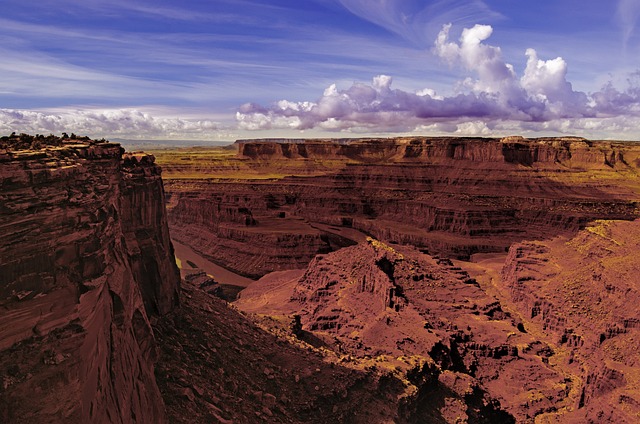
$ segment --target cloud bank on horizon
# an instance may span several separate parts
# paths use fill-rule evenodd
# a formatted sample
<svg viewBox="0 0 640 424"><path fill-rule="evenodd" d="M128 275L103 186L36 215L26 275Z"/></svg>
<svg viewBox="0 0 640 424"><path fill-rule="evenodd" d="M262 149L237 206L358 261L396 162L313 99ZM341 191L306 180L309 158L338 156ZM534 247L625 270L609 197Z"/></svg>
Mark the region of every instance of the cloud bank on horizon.
<svg viewBox="0 0 640 424"><path fill-rule="evenodd" d="M575 91L567 78L568 64L560 57L548 60L540 59L535 49L529 47L525 53L527 60L522 77L518 77L513 66L504 60L501 49L484 42L494 33L490 25L477 25L463 30L458 43L450 40L451 24L447 24L438 34L432 51L448 65L460 67L473 74L457 83L453 96L439 96L433 89L427 88L414 92L392 89L392 77L385 75L374 76L372 84L354 83L350 88L340 89L332 83L318 100L297 102L282 100L266 107L251 103L242 105L236 114L240 128L249 130L286 129L304 130L318 128L325 130L352 130L358 132L404 132L430 128L446 132L464 132L487 133L509 130L575 132L593 131L618 132L637 129L640 123L640 71L630 74L627 88L619 89L608 83L600 91L589 93Z"/></svg>
<svg viewBox="0 0 640 424"><path fill-rule="evenodd" d="M21 132L34 133L52 133L56 134L73 130L79 134L90 134L95 137L99 134L107 134L111 137L118 136L140 138L161 136L166 137L186 137L199 138L203 136L211 136L211 132L216 132L221 129L219 124L211 120L203 119L184 119L176 117L164 117L134 109L72 110L66 110L54 112L42 112L26 110L0 109L0 134L9 134L19 128Z"/></svg>

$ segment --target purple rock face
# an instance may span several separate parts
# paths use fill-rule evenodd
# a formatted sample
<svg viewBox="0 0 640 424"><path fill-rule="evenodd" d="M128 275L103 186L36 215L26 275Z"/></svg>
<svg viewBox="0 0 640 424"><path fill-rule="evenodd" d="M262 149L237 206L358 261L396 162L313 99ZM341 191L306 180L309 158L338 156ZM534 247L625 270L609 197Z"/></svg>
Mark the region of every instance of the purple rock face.
<svg viewBox="0 0 640 424"><path fill-rule="evenodd" d="M160 169L153 162L153 157L142 155L123 157L119 144L99 143L83 139L27 151L5 150L0 157L0 195L2 199L0 218L0 331L0 364L15 368L15 375L5 381L5 389L1 394L0 411L4 422L64 421L69 422L161 422L165 419L163 402L155 382L153 367L156 349L149 318L167 313L177 304L179 277L168 234Z"/></svg>

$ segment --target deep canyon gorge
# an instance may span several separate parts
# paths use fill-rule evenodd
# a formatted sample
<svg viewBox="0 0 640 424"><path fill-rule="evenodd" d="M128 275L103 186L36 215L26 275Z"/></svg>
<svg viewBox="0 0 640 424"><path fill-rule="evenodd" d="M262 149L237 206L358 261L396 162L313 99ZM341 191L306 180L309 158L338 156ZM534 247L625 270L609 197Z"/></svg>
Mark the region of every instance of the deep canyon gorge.
<svg viewBox="0 0 640 424"><path fill-rule="evenodd" d="M568 137L527 139L520 137L492 138L415 137L311 140L240 140L230 147L157 149L144 153L127 153L119 144L82 138L32 142L16 135L0 143L0 422L378 423L632 423L640 421L640 312L640 144Z"/></svg>

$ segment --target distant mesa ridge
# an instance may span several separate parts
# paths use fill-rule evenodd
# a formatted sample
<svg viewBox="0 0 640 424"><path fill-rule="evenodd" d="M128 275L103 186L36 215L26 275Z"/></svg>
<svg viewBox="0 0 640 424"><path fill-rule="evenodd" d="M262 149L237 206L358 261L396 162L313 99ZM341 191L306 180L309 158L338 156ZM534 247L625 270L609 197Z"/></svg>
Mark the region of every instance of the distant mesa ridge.
<svg viewBox="0 0 640 424"><path fill-rule="evenodd" d="M578 137L550 137L530 139L513 136L502 138L448 137L414 137L341 139L337 142L329 139L295 140L244 140L238 144L238 157L217 161L181 161L164 165L170 203L169 218L173 236L246 276L257 277L271 271L303 267L318 253L324 253L345 245L342 241L331 245L328 233L314 224L354 229L383 240L413 245L433 254L464 259L475 253L504 252L515 242L574 233L594 219L636 219L639 215L638 170L640 166L640 144L632 142L593 141ZM232 177L213 180L181 178L209 170L213 177L230 172Z"/></svg>
<svg viewBox="0 0 640 424"><path fill-rule="evenodd" d="M624 150L634 142L592 141L579 137L547 137L530 139L519 136L510 136L502 138L453 137L401 137L385 139L375 138L341 139L268 139L240 140L236 141L240 156L254 159L285 158L348 158L364 160L382 160L397 162L427 162L446 159L478 161L501 161L529 165L538 162L565 162L572 160L572 165L587 164L592 166L599 163L611 165L617 161L624 161Z"/></svg>

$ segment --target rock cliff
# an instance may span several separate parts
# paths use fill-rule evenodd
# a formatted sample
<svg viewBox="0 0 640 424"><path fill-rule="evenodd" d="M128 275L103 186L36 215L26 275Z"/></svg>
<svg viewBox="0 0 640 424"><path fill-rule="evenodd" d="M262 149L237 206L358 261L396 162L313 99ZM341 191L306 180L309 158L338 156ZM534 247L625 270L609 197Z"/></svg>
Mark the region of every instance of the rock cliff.
<svg viewBox="0 0 640 424"><path fill-rule="evenodd" d="M560 409L566 402L567 394L574 383L545 363L548 346L541 340L523 330L521 322L504 310L497 299L487 294L469 274L446 259L432 257L410 247L389 246L372 238L358 245L316 257L306 270L298 273L273 273L257 281L243 291L235 305L248 312L271 315L298 315L300 319L299 337L355 358L369 359L379 367L403 370L410 379L412 360L428 361L438 371L438 380L451 394L439 409L442 414L457 412L459 419L465 422L478 422L471 412L479 399L495 416L487 422L530 422L543 411ZM433 390L434 381L417 384L418 390Z"/></svg>
<svg viewBox="0 0 640 424"><path fill-rule="evenodd" d="M620 163L638 167L638 151L629 149L628 144L617 142L593 141L578 137L564 137L527 139L517 136L498 138L441 137L411 137L388 139L356 139L350 142L335 140L312 140L294 142L246 141L238 143L238 155L256 160L293 159L348 159L364 162L378 162L382 160L389 162L405 162L416 161L421 163L440 162L451 160L481 162L504 162L530 166L534 164L553 164L562 163L571 167L611 166Z"/></svg>
<svg viewBox="0 0 640 424"><path fill-rule="evenodd" d="M465 416L475 423L510 423L514 420L472 383L449 372L442 373L433 362L411 358L402 358L397 361L405 365L404 369L391 367L381 361L338 354L322 346L315 347L294 336L290 319L248 317L185 281L181 307L160 320L155 329L162 351L157 370L158 382L166 402L170 422L181 423L311 423L315 424L338 423L366 424L391 422L400 424L457 422Z"/></svg>
<svg viewBox="0 0 640 424"><path fill-rule="evenodd" d="M150 321L171 310L178 302L179 276L169 239L160 171L152 156L140 154L123 156L123 149L117 144L81 139L36 140L26 147L20 137L8 139L4 137L0 152L0 368L2 382L0 389L0 421L17 423L28 422L102 423L161 422L165 420L164 406L153 372L156 348Z"/></svg>
<svg viewBox="0 0 640 424"><path fill-rule="evenodd" d="M442 417L476 421L482 403L485 419L524 422L633 422L637 417L637 373L632 369L638 314L623 300L637 289L631 259L640 194L640 144L590 140L572 137L536 139L511 137L503 139L416 138L295 141L244 141L238 144L238 155L204 161L206 151L168 168L169 213L174 235L205 255L253 276L276 269L242 291L236 305L248 313L274 316L276 321L297 316L293 331L299 339L356 361L370 361L381 369L395 369L404 380L410 377L412 360L419 357L436 370L425 387L432 387L437 376L447 407L436 407ZM310 243L303 235L323 241L331 235L359 243L332 253L339 244ZM200 179L188 171L196 166L208 176ZM623 219L631 222L601 221L608 224L590 225L597 219ZM258 269L249 262L255 255L265 267ZM479 260L470 264L452 258ZM363 239L370 234L383 241ZM618 266L618 274L606 274Z"/></svg>
<svg viewBox="0 0 640 424"><path fill-rule="evenodd" d="M191 159L189 151L178 152L167 164L166 184L172 208L169 213L173 236L195 248L209 258L234 267L236 271L256 277L270 271L304 267L317 253L326 253L346 243L332 243L331 234L340 234L345 227L355 229L383 240L414 245L425 251L449 257L466 258L477 252L505 252L513 242L551 237L561 234L573 234L593 219L633 219L639 216L640 186L640 145L632 143L593 141L573 137L534 139L511 137L500 139L414 137L347 141L314 140L303 142L238 142L238 157L210 157L208 161ZM260 267L250 260L260 256Z"/></svg>
<svg viewBox="0 0 640 424"><path fill-rule="evenodd" d="M298 322L295 332L300 339L361 360L370 359L381 368L392 368L409 373L408 358L420 358L434 364L438 371L438 380L454 394L463 385L465 390L483 394L485 404L512 415L517 422L582 423L588 422L633 423L640 417L638 332L640 328L638 262L640 220L630 221L595 221L572 237L561 236L550 240L517 243L512 246L504 263L499 258L494 269L481 263L453 262L447 259L429 256L411 247L385 244L373 239L329 254L316 256L305 270L271 273L260 279L241 292L235 305L246 312L274 316L297 316ZM443 415L460 409L469 399L445 399L447 407L439 409Z"/></svg>
<svg viewBox="0 0 640 424"><path fill-rule="evenodd" d="M637 306L640 295L640 265L638 261L640 220L630 222L612 221L596 221L571 239L560 238L548 241L527 242L514 245L510 250L500 281L503 289L517 306L523 317L531 321L530 326L554 342L558 351L568 352L562 365L580 382L570 414L565 417L564 422L636 422L640 416L640 396L637 389L640 383L638 341L640 334L640 315Z"/></svg>

